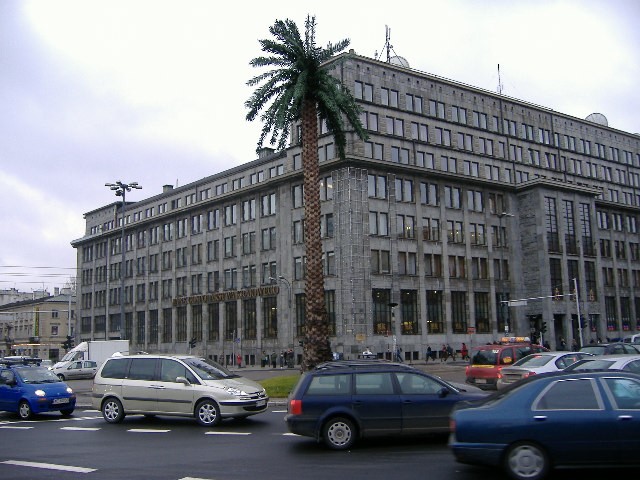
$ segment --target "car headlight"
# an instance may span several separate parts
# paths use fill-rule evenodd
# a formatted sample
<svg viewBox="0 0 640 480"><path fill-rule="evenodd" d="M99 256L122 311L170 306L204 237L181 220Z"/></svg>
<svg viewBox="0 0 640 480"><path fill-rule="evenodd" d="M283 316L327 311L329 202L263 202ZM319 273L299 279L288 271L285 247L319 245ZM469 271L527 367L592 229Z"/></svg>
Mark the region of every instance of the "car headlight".
<svg viewBox="0 0 640 480"><path fill-rule="evenodd" d="M72 388L68 387L67 387L66 391L68 392L66 393L72 394L73 392Z"/></svg>
<svg viewBox="0 0 640 480"><path fill-rule="evenodd" d="M36 396L43 397L46 395L45 391L39 389L34 392Z"/></svg>

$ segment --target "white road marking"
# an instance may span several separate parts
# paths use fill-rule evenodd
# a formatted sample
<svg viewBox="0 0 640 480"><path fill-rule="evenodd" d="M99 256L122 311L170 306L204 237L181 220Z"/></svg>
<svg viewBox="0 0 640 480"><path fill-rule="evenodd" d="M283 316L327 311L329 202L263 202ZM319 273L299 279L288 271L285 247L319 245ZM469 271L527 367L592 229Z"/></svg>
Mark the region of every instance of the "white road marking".
<svg viewBox="0 0 640 480"><path fill-rule="evenodd" d="M36 462L31 462L12 460L8 460L0 462L1 463L11 465L37 468L53 470L58 470L79 473L90 473L96 471L96 469L52 464Z"/></svg>
<svg viewBox="0 0 640 480"><path fill-rule="evenodd" d="M298 435L293 433L287 432L289 433L284 433L281 435L286 436L298 436Z"/></svg>
<svg viewBox="0 0 640 480"><path fill-rule="evenodd" d="M72 431L97 431L101 429L99 428L85 427L62 427L59 429L63 430Z"/></svg>
<svg viewBox="0 0 640 480"><path fill-rule="evenodd" d="M129 429L128 432L135 433L167 433L171 431L172 430L166 429L168 430L154 429Z"/></svg>
<svg viewBox="0 0 640 480"><path fill-rule="evenodd" d="M21 426L3 425L4 426L0 426L0 429L20 429L24 430L33 429L34 427Z"/></svg>
<svg viewBox="0 0 640 480"><path fill-rule="evenodd" d="M184 477L180 479L177 480L213 480L211 479L199 478L195 477Z"/></svg>
<svg viewBox="0 0 640 480"><path fill-rule="evenodd" d="M273 410L272 413L287 413L287 410Z"/></svg>
<svg viewBox="0 0 640 480"><path fill-rule="evenodd" d="M205 432L205 435L237 435L244 436L251 435L251 433L249 432L233 432L213 431L212 431Z"/></svg>

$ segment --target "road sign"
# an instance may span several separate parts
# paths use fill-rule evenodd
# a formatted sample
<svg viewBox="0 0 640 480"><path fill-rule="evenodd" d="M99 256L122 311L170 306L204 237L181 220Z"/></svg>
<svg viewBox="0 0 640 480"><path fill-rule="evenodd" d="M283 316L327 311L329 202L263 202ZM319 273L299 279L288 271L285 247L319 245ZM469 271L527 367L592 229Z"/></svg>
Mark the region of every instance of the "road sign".
<svg viewBox="0 0 640 480"><path fill-rule="evenodd" d="M525 306L527 305L527 301L525 300L511 300L507 302L507 306L512 307Z"/></svg>

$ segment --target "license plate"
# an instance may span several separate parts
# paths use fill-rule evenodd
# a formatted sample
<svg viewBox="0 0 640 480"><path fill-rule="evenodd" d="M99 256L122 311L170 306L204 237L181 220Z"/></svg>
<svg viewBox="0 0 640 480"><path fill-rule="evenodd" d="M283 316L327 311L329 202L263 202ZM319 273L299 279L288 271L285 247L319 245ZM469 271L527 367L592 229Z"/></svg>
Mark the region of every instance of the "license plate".
<svg viewBox="0 0 640 480"><path fill-rule="evenodd" d="M262 399L263 400L258 400L256 403L256 407L260 407L266 405L266 400Z"/></svg>
<svg viewBox="0 0 640 480"><path fill-rule="evenodd" d="M475 383L480 384L485 384L487 383L486 379L477 379L476 378Z"/></svg>
<svg viewBox="0 0 640 480"><path fill-rule="evenodd" d="M69 398L55 398L54 400L53 398L52 404L64 404L69 403Z"/></svg>

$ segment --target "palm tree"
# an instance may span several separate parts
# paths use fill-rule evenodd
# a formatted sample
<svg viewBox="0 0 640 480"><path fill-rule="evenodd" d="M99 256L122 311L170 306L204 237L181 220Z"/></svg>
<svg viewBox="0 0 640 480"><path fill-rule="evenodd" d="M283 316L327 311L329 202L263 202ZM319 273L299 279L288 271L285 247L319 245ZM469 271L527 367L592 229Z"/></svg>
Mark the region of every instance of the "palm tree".
<svg viewBox="0 0 640 480"><path fill-rule="evenodd" d="M339 156L344 159L346 142L345 119L360 138L366 139L367 135L360 121L360 109L350 91L323 66L324 62L345 49L351 43L347 38L325 48L317 47L315 41L316 18L308 16L305 23L305 35L303 40L295 23L290 20L278 20L269 29L274 39L259 40L263 52L269 55L255 58L249 63L254 67L275 67L247 81L248 86L259 86L244 104L249 109L246 120L253 121L261 110L265 109L260 118L264 123L258 144L258 151L270 133L270 145L277 145L278 150L285 148L293 122L302 122L302 160L304 177L303 181L305 210L305 241L307 269L305 288L306 303L303 369L310 369L318 363L331 359L328 325L324 296L324 284L320 230L319 163L318 154L318 120L324 121L333 135Z"/></svg>

